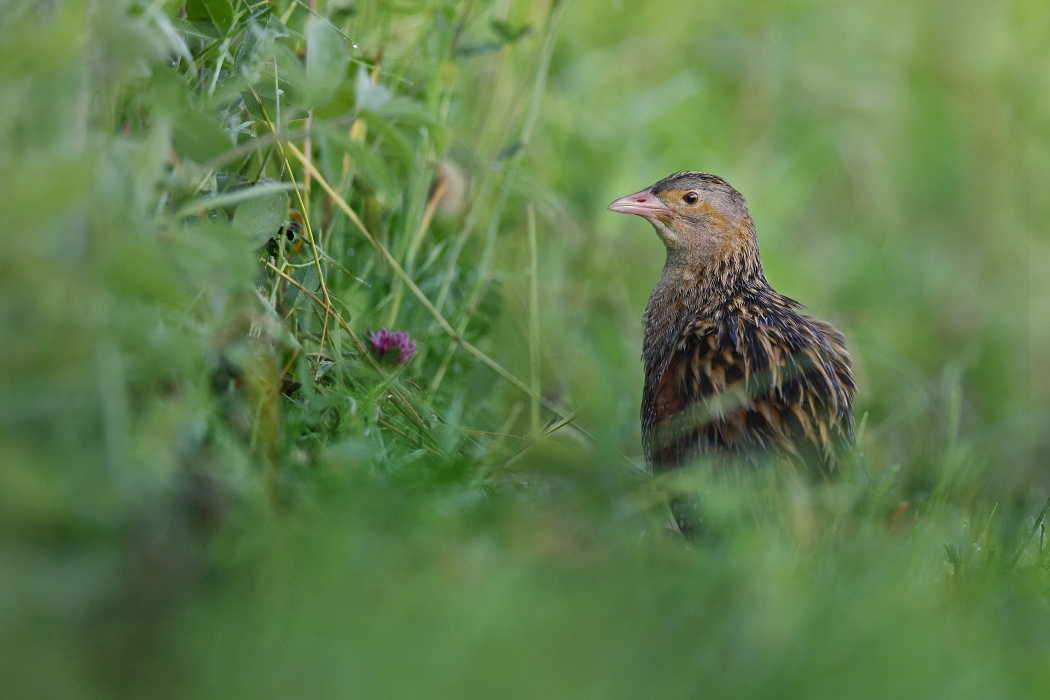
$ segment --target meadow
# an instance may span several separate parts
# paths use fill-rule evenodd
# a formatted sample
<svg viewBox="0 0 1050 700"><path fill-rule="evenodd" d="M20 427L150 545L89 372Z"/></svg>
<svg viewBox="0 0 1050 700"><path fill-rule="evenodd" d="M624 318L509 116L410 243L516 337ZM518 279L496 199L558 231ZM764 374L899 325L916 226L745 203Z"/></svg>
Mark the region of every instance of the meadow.
<svg viewBox="0 0 1050 700"><path fill-rule="evenodd" d="M1046 698L1050 692L1050 549L1043 521L1050 504L1050 198L1050 7L1040 2L912 2L573 0L0 0L0 404L0 696L15 698L491 698ZM773 470L726 474L696 469L658 479L646 473L639 438L641 315L665 251L646 222L605 211L609 201L684 168L721 174L748 198L770 283L846 333L859 379L856 452L832 479L810 479ZM668 527L667 492L701 488L718 538L690 543ZM371 340L380 329L406 332L416 345L404 364Z"/></svg>

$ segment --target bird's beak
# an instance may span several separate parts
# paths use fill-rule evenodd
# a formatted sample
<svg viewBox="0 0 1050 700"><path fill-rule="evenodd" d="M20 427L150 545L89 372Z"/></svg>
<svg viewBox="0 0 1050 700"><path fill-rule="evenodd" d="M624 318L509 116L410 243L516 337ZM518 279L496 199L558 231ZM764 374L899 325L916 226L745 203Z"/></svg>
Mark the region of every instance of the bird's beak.
<svg viewBox="0 0 1050 700"><path fill-rule="evenodd" d="M607 208L612 211L633 214L648 218L652 218L660 213L668 213L672 211L653 194L650 187L630 195L624 196L612 202Z"/></svg>

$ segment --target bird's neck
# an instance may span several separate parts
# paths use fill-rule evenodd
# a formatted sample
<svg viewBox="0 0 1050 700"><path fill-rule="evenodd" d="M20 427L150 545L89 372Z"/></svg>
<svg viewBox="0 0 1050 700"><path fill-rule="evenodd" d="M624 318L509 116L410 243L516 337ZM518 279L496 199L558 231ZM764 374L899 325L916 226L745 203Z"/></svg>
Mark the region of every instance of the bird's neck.
<svg viewBox="0 0 1050 700"><path fill-rule="evenodd" d="M645 312L643 351L647 364L667 354L681 335L687 322L693 319L704 317L718 318L722 309L741 296L772 291L764 275L756 243L754 246L741 246L712 258L703 258L670 251L660 279L653 291Z"/></svg>

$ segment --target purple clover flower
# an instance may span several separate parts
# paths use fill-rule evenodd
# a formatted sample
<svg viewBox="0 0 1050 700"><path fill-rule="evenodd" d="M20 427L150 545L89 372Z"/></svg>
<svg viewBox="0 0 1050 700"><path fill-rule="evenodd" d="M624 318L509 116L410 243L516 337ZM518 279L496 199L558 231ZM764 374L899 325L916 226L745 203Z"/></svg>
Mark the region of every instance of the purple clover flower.
<svg viewBox="0 0 1050 700"><path fill-rule="evenodd" d="M370 340L380 357L390 350L399 349L398 364L405 364L416 354L417 342L410 339L409 334L400 330L392 332L385 327L377 332L370 332Z"/></svg>

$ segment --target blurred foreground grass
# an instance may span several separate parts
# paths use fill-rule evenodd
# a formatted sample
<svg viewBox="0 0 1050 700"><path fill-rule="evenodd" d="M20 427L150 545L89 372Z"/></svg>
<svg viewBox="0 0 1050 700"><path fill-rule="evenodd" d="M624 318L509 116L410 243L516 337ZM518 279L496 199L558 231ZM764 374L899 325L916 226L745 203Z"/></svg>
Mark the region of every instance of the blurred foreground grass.
<svg viewBox="0 0 1050 700"><path fill-rule="evenodd" d="M515 2L9 0L0 4L0 193L5 201L0 290L0 684L6 697L1045 697L1050 690L1047 544L1038 515L1049 494L1047 200L1050 17L1042 3L805 3ZM862 382L858 417L865 415L856 464L831 483L805 483L777 473L682 476L706 494L718 540L691 548L666 529L665 489L638 470L639 315L663 261L659 242L644 223L605 215L607 201L686 167L721 173L749 197L771 282L847 332ZM375 362L367 332L384 326L409 331L421 346L407 366Z"/></svg>

